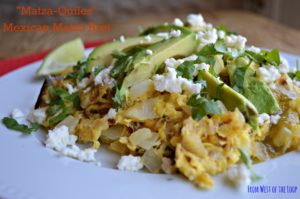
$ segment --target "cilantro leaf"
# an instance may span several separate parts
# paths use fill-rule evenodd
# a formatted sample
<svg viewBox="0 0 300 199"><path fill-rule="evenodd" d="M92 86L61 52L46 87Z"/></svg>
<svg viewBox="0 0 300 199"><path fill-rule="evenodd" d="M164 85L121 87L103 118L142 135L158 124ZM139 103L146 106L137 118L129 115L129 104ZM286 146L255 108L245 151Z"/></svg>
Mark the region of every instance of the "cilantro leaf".
<svg viewBox="0 0 300 199"><path fill-rule="evenodd" d="M70 79L77 78L78 74L75 72L70 72L72 73L68 73L64 79L66 80Z"/></svg>
<svg viewBox="0 0 300 199"><path fill-rule="evenodd" d="M184 62L177 67L176 70L178 76L181 76L185 78L190 80L193 79L193 74L195 70L195 67L193 62L191 61L186 61Z"/></svg>
<svg viewBox="0 0 300 199"><path fill-rule="evenodd" d="M226 45L225 44L224 40L218 40L214 45L215 50L220 53L225 54L228 52L227 49Z"/></svg>
<svg viewBox="0 0 300 199"><path fill-rule="evenodd" d="M250 59L251 60L257 63L262 64L270 64L276 66L277 66L281 63L280 58L279 52L278 49L274 49L271 51L261 50L261 52L260 53L256 53L248 50L245 51L245 55L249 57Z"/></svg>
<svg viewBox="0 0 300 199"><path fill-rule="evenodd" d="M117 50L113 50L111 54L112 57L118 59L119 59L126 56L127 54L124 52Z"/></svg>
<svg viewBox="0 0 300 199"><path fill-rule="evenodd" d="M280 60L279 50L277 49L273 49L273 50L267 53L265 57L265 59L268 63L272 65L277 66L279 65L281 61Z"/></svg>
<svg viewBox="0 0 300 199"><path fill-rule="evenodd" d="M70 73L66 75L64 79L77 79L79 82L89 73L88 68L86 63L88 62L82 60L80 62L79 60L75 66L73 66L73 72L70 72Z"/></svg>
<svg viewBox="0 0 300 199"><path fill-rule="evenodd" d="M117 108L122 106L122 102L121 95L120 91L118 87L116 87L115 96L113 98L115 108L116 106Z"/></svg>
<svg viewBox="0 0 300 199"><path fill-rule="evenodd" d="M250 59L257 63L263 63L265 59L264 56L258 53L253 52L248 50L246 50L245 53Z"/></svg>
<svg viewBox="0 0 300 199"><path fill-rule="evenodd" d="M234 71L233 78L235 85L233 86L238 92L242 93L244 88L244 80L247 68L249 67L247 66L243 67L239 67Z"/></svg>
<svg viewBox="0 0 300 199"><path fill-rule="evenodd" d="M203 97L199 97L201 96L199 94L195 94L191 96L187 103L187 105L191 106L192 108L192 118L198 121L202 119L204 116L212 114L221 114L221 110L218 103L217 102L213 100L209 100Z"/></svg>
<svg viewBox="0 0 300 199"><path fill-rule="evenodd" d="M25 134L29 134L34 131L38 130L39 126L38 124L34 123L31 124L31 127L28 126L23 124L19 124L14 118L6 117L5 116L2 120L2 123L9 129L10 129L21 132Z"/></svg>
<svg viewBox="0 0 300 199"><path fill-rule="evenodd" d="M214 44L208 44L204 46L197 54L199 56L209 56L218 54L217 50L215 49Z"/></svg>
<svg viewBox="0 0 300 199"><path fill-rule="evenodd" d="M252 162L250 158L247 153L243 150L239 148L238 150L239 150L241 157L241 158L243 162L250 171L251 179L252 181L256 181L262 179L262 176L257 175L253 169L252 164Z"/></svg>
<svg viewBox="0 0 300 199"><path fill-rule="evenodd" d="M98 67L94 67L93 72L95 77L96 76L104 69L104 66L100 65L96 66Z"/></svg>
<svg viewBox="0 0 300 199"><path fill-rule="evenodd" d="M209 66L214 66L216 61L214 57L212 56L205 56L199 55L196 61L194 62L197 63L205 63L211 65Z"/></svg>
<svg viewBox="0 0 300 199"><path fill-rule="evenodd" d="M70 115L70 111L67 107L63 107L63 110L61 111L62 112L49 119L49 124L50 126L54 126L60 122L64 119L69 115Z"/></svg>
<svg viewBox="0 0 300 199"><path fill-rule="evenodd" d="M52 106L47 109L47 114L48 116L52 116L56 114L62 107L62 105L58 105L56 104Z"/></svg>

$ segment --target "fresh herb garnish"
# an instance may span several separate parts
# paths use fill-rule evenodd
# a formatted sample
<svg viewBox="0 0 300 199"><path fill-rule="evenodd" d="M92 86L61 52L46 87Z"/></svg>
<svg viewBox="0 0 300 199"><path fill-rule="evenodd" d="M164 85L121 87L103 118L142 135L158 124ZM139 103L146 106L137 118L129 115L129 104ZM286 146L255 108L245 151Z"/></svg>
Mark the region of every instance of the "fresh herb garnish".
<svg viewBox="0 0 300 199"><path fill-rule="evenodd" d="M118 87L116 87L115 90L115 95L114 98L113 96L114 106L117 108L122 106L122 102L121 95L120 91Z"/></svg>
<svg viewBox="0 0 300 199"><path fill-rule="evenodd" d="M87 76L89 72L88 69L87 65L85 60L81 60L80 62L79 60L75 66L73 66L73 72L70 73L65 76L65 79L76 79L80 82L83 78Z"/></svg>
<svg viewBox="0 0 300 199"><path fill-rule="evenodd" d="M298 81L300 81L300 74L299 65L299 61L297 58L296 63L296 72L292 73L294 72L289 72L288 74L291 79L295 79L294 78Z"/></svg>
<svg viewBox="0 0 300 199"><path fill-rule="evenodd" d="M225 57L229 57L234 58L238 57L242 52L240 52L236 49L231 49L229 50L226 46L224 40L219 40L214 44L208 44L201 49L197 54L199 56L212 56L220 54L224 55Z"/></svg>
<svg viewBox="0 0 300 199"><path fill-rule="evenodd" d="M271 51L261 50L261 52L260 53L256 53L248 50L245 51L245 55L249 57L249 59L254 61L255 62L259 64L270 64L274 66L279 66L280 62L280 57L278 49L274 49Z"/></svg>
<svg viewBox="0 0 300 199"><path fill-rule="evenodd" d="M233 77L234 83L235 83L233 87L237 92L242 93L244 88L244 80L246 72L246 71L248 68L248 66L243 66L245 67L238 67L234 72Z"/></svg>
<svg viewBox="0 0 300 199"><path fill-rule="evenodd" d="M219 54L217 50L215 49L214 44L208 44L204 46L197 54L199 56L209 56Z"/></svg>
<svg viewBox="0 0 300 199"><path fill-rule="evenodd" d="M119 57L114 65L114 66L111 71L110 74L113 78L118 79L119 82L123 80L123 79L126 75L128 73L133 69L133 59L134 61L136 57L141 54L142 51L145 51L145 49L140 47L135 47L127 52L126 55L119 56Z"/></svg>
<svg viewBox="0 0 300 199"><path fill-rule="evenodd" d="M279 51L278 49L274 49L271 51L266 53L265 58L265 59L267 62L268 63L272 65L277 66L281 63L280 58Z"/></svg>
<svg viewBox="0 0 300 199"><path fill-rule="evenodd" d="M49 125L52 126L53 126L60 122L64 119L70 114L70 110L67 107L63 107L62 112L49 119Z"/></svg>
<svg viewBox="0 0 300 199"><path fill-rule="evenodd" d="M105 67L101 65L97 65L99 66L93 68L93 72L94 76L97 76L104 68Z"/></svg>
<svg viewBox="0 0 300 199"><path fill-rule="evenodd" d="M13 118L8 117L4 117L2 120L2 123L9 129L10 129L21 132L25 134L29 134L33 132L33 131L37 131L38 130L40 126L36 123L32 123L30 127L24 124L20 124Z"/></svg>
<svg viewBox="0 0 300 199"><path fill-rule="evenodd" d="M253 169L252 164L252 162L250 158L246 152L241 149L238 149L241 155L241 158L243 162L250 171L251 179L252 181L256 181L262 179L262 176L257 175Z"/></svg>
<svg viewBox="0 0 300 199"><path fill-rule="evenodd" d="M119 59L126 56L127 54L127 53L117 50L113 50L111 54L112 57L118 59Z"/></svg>
<svg viewBox="0 0 300 199"><path fill-rule="evenodd" d="M199 97L201 96L198 94L193 94L188 101L187 104L188 105L192 107L192 118L198 121L202 119L204 116L212 114L221 114L221 110L219 106L218 102L217 102L213 100L209 100L203 97Z"/></svg>
<svg viewBox="0 0 300 199"><path fill-rule="evenodd" d="M190 80L193 79L193 74L195 70L194 62L192 61L186 61L184 62L177 67L176 70L178 76L181 76L185 78Z"/></svg>
<svg viewBox="0 0 300 199"><path fill-rule="evenodd" d="M62 120L74 111L80 109L80 97L75 93L69 94L68 92L61 88L56 88L52 86L48 87L48 92L50 96L50 99L46 100L46 103L50 105L50 106L47 110L47 115L51 117L49 120L49 125L52 126L56 124Z"/></svg>

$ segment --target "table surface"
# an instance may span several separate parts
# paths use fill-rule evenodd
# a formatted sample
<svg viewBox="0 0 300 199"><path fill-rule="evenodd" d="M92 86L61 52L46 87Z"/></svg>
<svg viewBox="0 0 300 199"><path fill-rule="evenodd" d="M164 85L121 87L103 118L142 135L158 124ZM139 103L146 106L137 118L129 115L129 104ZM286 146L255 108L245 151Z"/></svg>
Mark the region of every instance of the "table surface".
<svg viewBox="0 0 300 199"><path fill-rule="evenodd" d="M147 26L155 24L173 21L174 16L139 16L117 22L110 22L110 32L104 33L82 32L64 32L60 33L54 32L40 33L36 32L26 33L8 33L0 32L0 59L5 59L39 52L56 46L63 42L80 36L85 41L92 41L115 38L121 35L129 36L138 34L138 26ZM248 39L247 45L254 45L259 47L272 48L277 48L283 51L300 55L300 31L284 26L262 16L245 11L237 10L204 10L202 13L206 21L214 24L215 25L226 25L229 29L247 37ZM185 16L179 15L180 19L185 19Z"/></svg>

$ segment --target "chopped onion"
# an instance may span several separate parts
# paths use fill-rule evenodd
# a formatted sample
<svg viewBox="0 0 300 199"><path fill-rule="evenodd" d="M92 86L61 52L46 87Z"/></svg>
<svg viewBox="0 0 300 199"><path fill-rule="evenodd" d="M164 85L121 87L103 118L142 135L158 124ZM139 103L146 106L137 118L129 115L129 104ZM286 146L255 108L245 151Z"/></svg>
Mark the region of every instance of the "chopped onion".
<svg viewBox="0 0 300 199"><path fill-rule="evenodd" d="M106 143L110 143L114 141L119 139L121 137L122 133L125 129L125 127L118 125L114 126L113 126L106 130L102 131L101 137L101 141L105 142Z"/></svg>
<svg viewBox="0 0 300 199"><path fill-rule="evenodd" d="M162 163L162 157L153 149L149 149L144 153L142 157L142 161L144 165L150 172L154 173L158 173L160 171Z"/></svg>
<svg viewBox="0 0 300 199"><path fill-rule="evenodd" d="M140 147L146 150L147 150L159 144L159 135L156 133L151 132L151 130L147 128L142 128L134 132L129 136L129 140L132 144Z"/></svg>
<svg viewBox="0 0 300 199"><path fill-rule="evenodd" d="M79 119L75 117L74 117L71 115L68 116L63 120L59 123L57 125L55 128L62 126L67 126L70 132L74 130L78 124L79 123Z"/></svg>

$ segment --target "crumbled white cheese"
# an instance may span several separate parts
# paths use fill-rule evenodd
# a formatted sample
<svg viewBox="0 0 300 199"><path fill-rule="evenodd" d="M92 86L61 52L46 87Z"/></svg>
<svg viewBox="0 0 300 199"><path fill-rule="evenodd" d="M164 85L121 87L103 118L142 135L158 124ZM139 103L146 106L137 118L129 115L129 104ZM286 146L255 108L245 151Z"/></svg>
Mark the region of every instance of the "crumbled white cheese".
<svg viewBox="0 0 300 199"><path fill-rule="evenodd" d="M147 55L152 55L153 53L153 51L149 49L147 49L146 52Z"/></svg>
<svg viewBox="0 0 300 199"><path fill-rule="evenodd" d="M248 168L243 164L237 164L239 165L234 165L227 170L225 174L228 179L238 188L242 190L246 188L251 182L251 174Z"/></svg>
<svg viewBox="0 0 300 199"><path fill-rule="evenodd" d="M72 94L76 92L77 90L77 89L73 87L70 83L68 83L65 85L67 89L69 94Z"/></svg>
<svg viewBox="0 0 300 199"><path fill-rule="evenodd" d="M181 34L181 30L173 30L170 32L170 36L175 37L179 37Z"/></svg>
<svg viewBox="0 0 300 199"><path fill-rule="evenodd" d="M206 25L206 24L202 15L200 14L191 14L187 16L187 22L191 25L195 27L202 27Z"/></svg>
<svg viewBox="0 0 300 199"><path fill-rule="evenodd" d="M61 151L64 147L75 145L77 138L77 136L75 135L70 135L69 132L68 127L63 125L61 126L56 128L52 130L49 130L47 140L45 141L46 147L54 149L58 151Z"/></svg>
<svg viewBox="0 0 300 199"><path fill-rule="evenodd" d="M63 125L51 130L49 130L48 137L45 142L46 147L51 148L57 151L63 155L78 159L78 160L83 161L90 162L94 162L96 161L95 157L96 149L94 149L90 148L81 150L76 144L77 136L75 135L71 135L70 136L68 127L64 125Z"/></svg>
<svg viewBox="0 0 300 199"><path fill-rule="evenodd" d="M192 95L193 94L200 93L200 92L202 88L202 84L198 83L194 83L190 80L183 78L179 77L179 78L181 81L182 86L184 91L186 91Z"/></svg>
<svg viewBox="0 0 300 199"><path fill-rule="evenodd" d="M216 42L218 38L217 31L216 29L212 29L210 30L209 30L205 32L197 32L198 39L200 39L199 50L203 48L205 45L209 44L214 43Z"/></svg>
<svg viewBox="0 0 300 199"><path fill-rule="evenodd" d="M16 120L19 124L22 124L29 125L28 121L27 121L24 113L20 110L16 108L14 109L13 110L11 114L11 117Z"/></svg>
<svg viewBox="0 0 300 199"><path fill-rule="evenodd" d="M146 41L151 42L152 38L150 35L147 35L144 37Z"/></svg>
<svg viewBox="0 0 300 199"><path fill-rule="evenodd" d="M224 39L226 35L226 33L224 31L220 30L217 32L219 38L222 39Z"/></svg>
<svg viewBox="0 0 300 199"><path fill-rule="evenodd" d="M277 115L271 115L270 120L272 124L277 124L279 120L281 117L278 113Z"/></svg>
<svg viewBox="0 0 300 199"><path fill-rule="evenodd" d="M25 116L25 114L20 110L16 108L14 109L13 110L11 114L11 117L16 120L20 118L24 118Z"/></svg>
<svg viewBox="0 0 300 199"><path fill-rule="evenodd" d="M293 82L297 87L300 87L300 81L299 81L295 78L294 77Z"/></svg>
<svg viewBox="0 0 300 199"><path fill-rule="evenodd" d="M258 78L267 83L271 83L275 81L281 77L279 76L281 76L279 72L274 66L268 65L263 65L263 66L258 68L257 73Z"/></svg>
<svg viewBox="0 0 300 199"><path fill-rule="evenodd" d="M205 63L201 63L199 64L194 64L195 68L195 70L193 74L194 77L198 75L199 71L204 70L204 71L208 71L210 67L211 66Z"/></svg>
<svg viewBox="0 0 300 199"><path fill-rule="evenodd" d="M29 113L28 117L27 117L30 122L34 123L43 124L43 123L47 117L46 112L47 108L45 107L43 108L39 108L34 110Z"/></svg>
<svg viewBox="0 0 300 199"><path fill-rule="evenodd" d="M184 24L179 18L175 18L173 23L175 24L173 25L180 26L182 26L180 27L184 26Z"/></svg>
<svg viewBox="0 0 300 199"><path fill-rule="evenodd" d="M181 81L177 77L175 68L167 67L167 73L163 75L158 75L158 74L154 76L153 77L155 89L160 92L166 91L172 93L180 93L182 92L182 88Z"/></svg>
<svg viewBox="0 0 300 199"><path fill-rule="evenodd" d="M289 90L283 87L279 87L278 89L280 92L288 97L293 100L297 98L298 96L299 95L295 92L291 90Z"/></svg>
<svg viewBox="0 0 300 199"><path fill-rule="evenodd" d="M84 78L80 81L77 80L77 86L79 89L83 89L87 87L91 80L88 78L86 77Z"/></svg>
<svg viewBox="0 0 300 199"><path fill-rule="evenodd" d="M225 43L227 47L234 48L240 50L245 48L245 43L246 45L247 40L246 38L240 35L229 35L225 37Z"/></svg>
<svg viewBox="0 0 300 199"><path fill-rule="evenodd" d="M269 88L273 90L275 90L277 88L277 84L273 82L274 83L269 84Z"/></svg>
<svg viewBox="0 0 300 199"><path fill-rule="evenodd" d="M104 69L100 72L98 73L94 79L95 85L100 85L102 86L107 85L110 87L108 88L113 88L115 86L116 82L117 81L110 76L110 71L112 70L113 66L113 65L110 66Z"/></svg>
<svg viewBox="0 0 300 199"><path fill-rule="evenodd" d="M195 64L195 69L199 71L200 70L208 71L210 67L210 65L205 63L201 63L199 64Z"/></svg>
<svg viewBox="0 0 300 199"><path fill-rule="evenodd" d="M170 58L166 59L164 63L165 63L167 69L168 68L170 67L171 68L175 68L179 65L183 63L184 61L183 59L179 59L177 60L173 58Z"/></svg>
<svg viewBox="0 0 300 199"><path fill-rule="evenodd" d="M114 119L116 116L116 109L112 108L110 108L108 112L105 116L107 119Z"/></svg>
<svg viewBox="0 0 300 199"><path fill-rule="evenodd" d="M117 165L117 167L119 170L128 171L137 171L143 168L143 164L141 158L142 157L129 155L127 156L122 156L119 161Z"/></svg>
<svg viewBox="0 0 300 199"><path fill-rule="evenodd" d="M167 67L167 71L165 74L161 75L156 75L153 77L155 90L159 91L160 92L166 91L172 93L182 93L183 90L189 92L190 94L199 93L200 93L202 86L200 83L194 83L190 80L181 77L177 77L176 69L171 67Z"/></svg>
<svg viewBox="0 0 300 199"><path fill-rule="evenodd" d="M273 124L277 124L280 118L281 118L280 114L274 115L270 115L266 113L263 113L259 115L258 119L258 123L261 125L266 124L264 123L269 123L271 122Z"/></svg>
<svg viewBox="0 0 300 199"><path fill-rule="evenodd" d="M288 73L290 69L290 66L287 60L288 59L286 59L283 57L279 58L281 59L281 62L279 66L279 72L284 73Z"/></svg>
<svg viewBox="0 0 300 199"><path fill-rule="evenodd" d="M167 32L162 32L155 34L160 37L162 37L166 40L170 38L170 34Z"/></svg>
<svg viewBox="0 0 300 199"><path fill-rule="evenodd" d="M181 60L185 61L195 61L198 57L198 56L193 54L193 55L186 57ZM179 58L178 62L180 60Z"/></svg>
<svg viewBox="0 0 300 199"><path fill-rule="evenodd" d="M125 42L125 38L122 34L119 39L121 43L124 43Z"/></svg>
<svg viewBox="0 0 300 199"><path fill-rule="evenodd" d="M253 46L249 46L251 47L247 48L247 50L258 54L261 52L261 49L257 47Z"/></svg>
<svg viewBox="0 0 300 199"><path fill-rule="evenodd" d="M266 113L263 113L259 115L258 119L258 123L261 125L263 125L265 123L269 123L270 121L270 115Z"/></svg>

